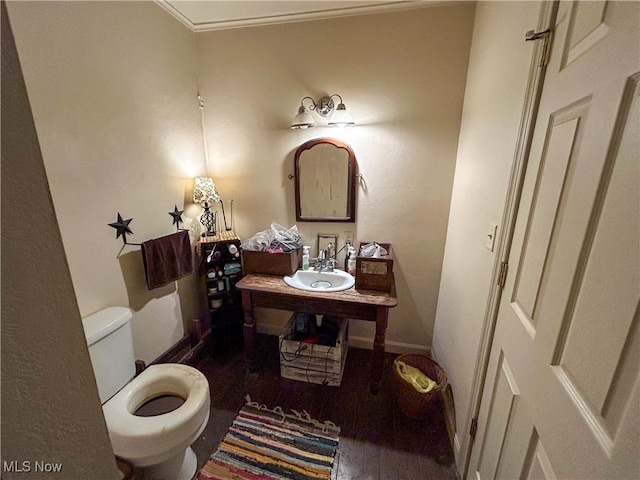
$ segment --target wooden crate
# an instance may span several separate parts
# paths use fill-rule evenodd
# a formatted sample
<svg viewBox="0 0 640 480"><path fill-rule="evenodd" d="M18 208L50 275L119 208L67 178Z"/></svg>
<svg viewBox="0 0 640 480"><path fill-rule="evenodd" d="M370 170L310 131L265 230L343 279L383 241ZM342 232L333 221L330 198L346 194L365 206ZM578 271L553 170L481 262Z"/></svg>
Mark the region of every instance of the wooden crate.
<svg viewBox="0 0 640 480"><path fill-rule="evenodd" d="M331 386L339 386L342 378L348 347L348 319L341 319L341 324L335 347L309 343L293 340L293 326L295 315L293 315L279 337L281 376L284 378Z"/></svg>
<svg viewBox="0 0 640 480"><path fill-rule="evenodd" d="M355 288L358 289L390 292L393 284L393 256L391 244L387 243L378 243L387 251L388 255L380 258L373 258L356 256L356 265ZM360 247L367 244L372 242L361 242ZM361 251L359 247L358 254Z"/></svg>
<svg viewBox="0 0 640 480"><path fill-rule="evenodd" d="M242 253L242 262L243 274L258 273L283 276L292 275L300 266L302 249L300 248L290 252L280 253L273 253L243 250Z"/></svg>

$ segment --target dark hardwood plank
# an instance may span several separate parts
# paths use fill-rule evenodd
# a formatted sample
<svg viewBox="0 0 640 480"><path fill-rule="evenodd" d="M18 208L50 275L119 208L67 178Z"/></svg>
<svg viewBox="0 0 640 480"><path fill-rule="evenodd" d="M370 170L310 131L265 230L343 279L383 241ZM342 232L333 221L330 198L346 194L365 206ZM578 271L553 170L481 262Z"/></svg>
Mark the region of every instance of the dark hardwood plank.
<svg viewBox="0 0 640 480"><path fill-rule="evenodd" d="M363 478L364 458L364 445L361 441L351 438L341 436L339 448L339 462L337 468L337 480L359 479Z"/></svg>

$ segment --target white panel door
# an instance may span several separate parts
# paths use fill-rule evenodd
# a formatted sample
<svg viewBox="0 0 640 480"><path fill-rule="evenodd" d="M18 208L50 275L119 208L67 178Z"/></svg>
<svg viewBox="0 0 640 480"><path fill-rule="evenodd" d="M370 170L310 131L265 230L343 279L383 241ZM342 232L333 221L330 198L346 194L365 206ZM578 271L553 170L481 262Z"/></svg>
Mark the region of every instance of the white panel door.
<svg viewBox="0 0 640 480"><path fill-rule="evenodd" d="M561 2L553 32L551 51L508 260L508 274L499 309L468 478L483 479L636 479L640 478L640 328L639 324L640 268L640 2Z"/></svg>

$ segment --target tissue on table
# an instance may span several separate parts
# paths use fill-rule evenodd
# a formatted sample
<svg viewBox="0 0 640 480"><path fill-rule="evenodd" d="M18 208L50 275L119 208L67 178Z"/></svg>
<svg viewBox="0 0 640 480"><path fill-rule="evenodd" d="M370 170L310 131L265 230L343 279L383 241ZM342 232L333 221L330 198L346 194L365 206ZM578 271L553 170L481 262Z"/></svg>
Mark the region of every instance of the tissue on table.
<svg viewBox="0 0 640 480"><path fill-rule="evenodd" d="M374 242L361 246L360 251L360 257L376 258L380 258L389 255L386 249L376 242Z"/></svg>

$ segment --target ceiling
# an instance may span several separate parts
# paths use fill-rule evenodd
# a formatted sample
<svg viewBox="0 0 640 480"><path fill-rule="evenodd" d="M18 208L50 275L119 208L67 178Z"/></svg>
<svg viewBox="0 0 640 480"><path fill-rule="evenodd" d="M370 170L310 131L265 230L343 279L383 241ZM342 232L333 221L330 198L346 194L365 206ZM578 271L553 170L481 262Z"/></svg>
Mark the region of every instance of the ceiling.
<svg viewBox="0 0 640 480"><path fill-rule="evenodd" d="M422 7L436 3L442 3L431 0L361 0L357 1L341 0L326 1L304 0L293 1L273 0L216 0L212 1L174 0L154 0L162 7L187 26L194 31L204 31L292 22L325 18Z"/></svg>

